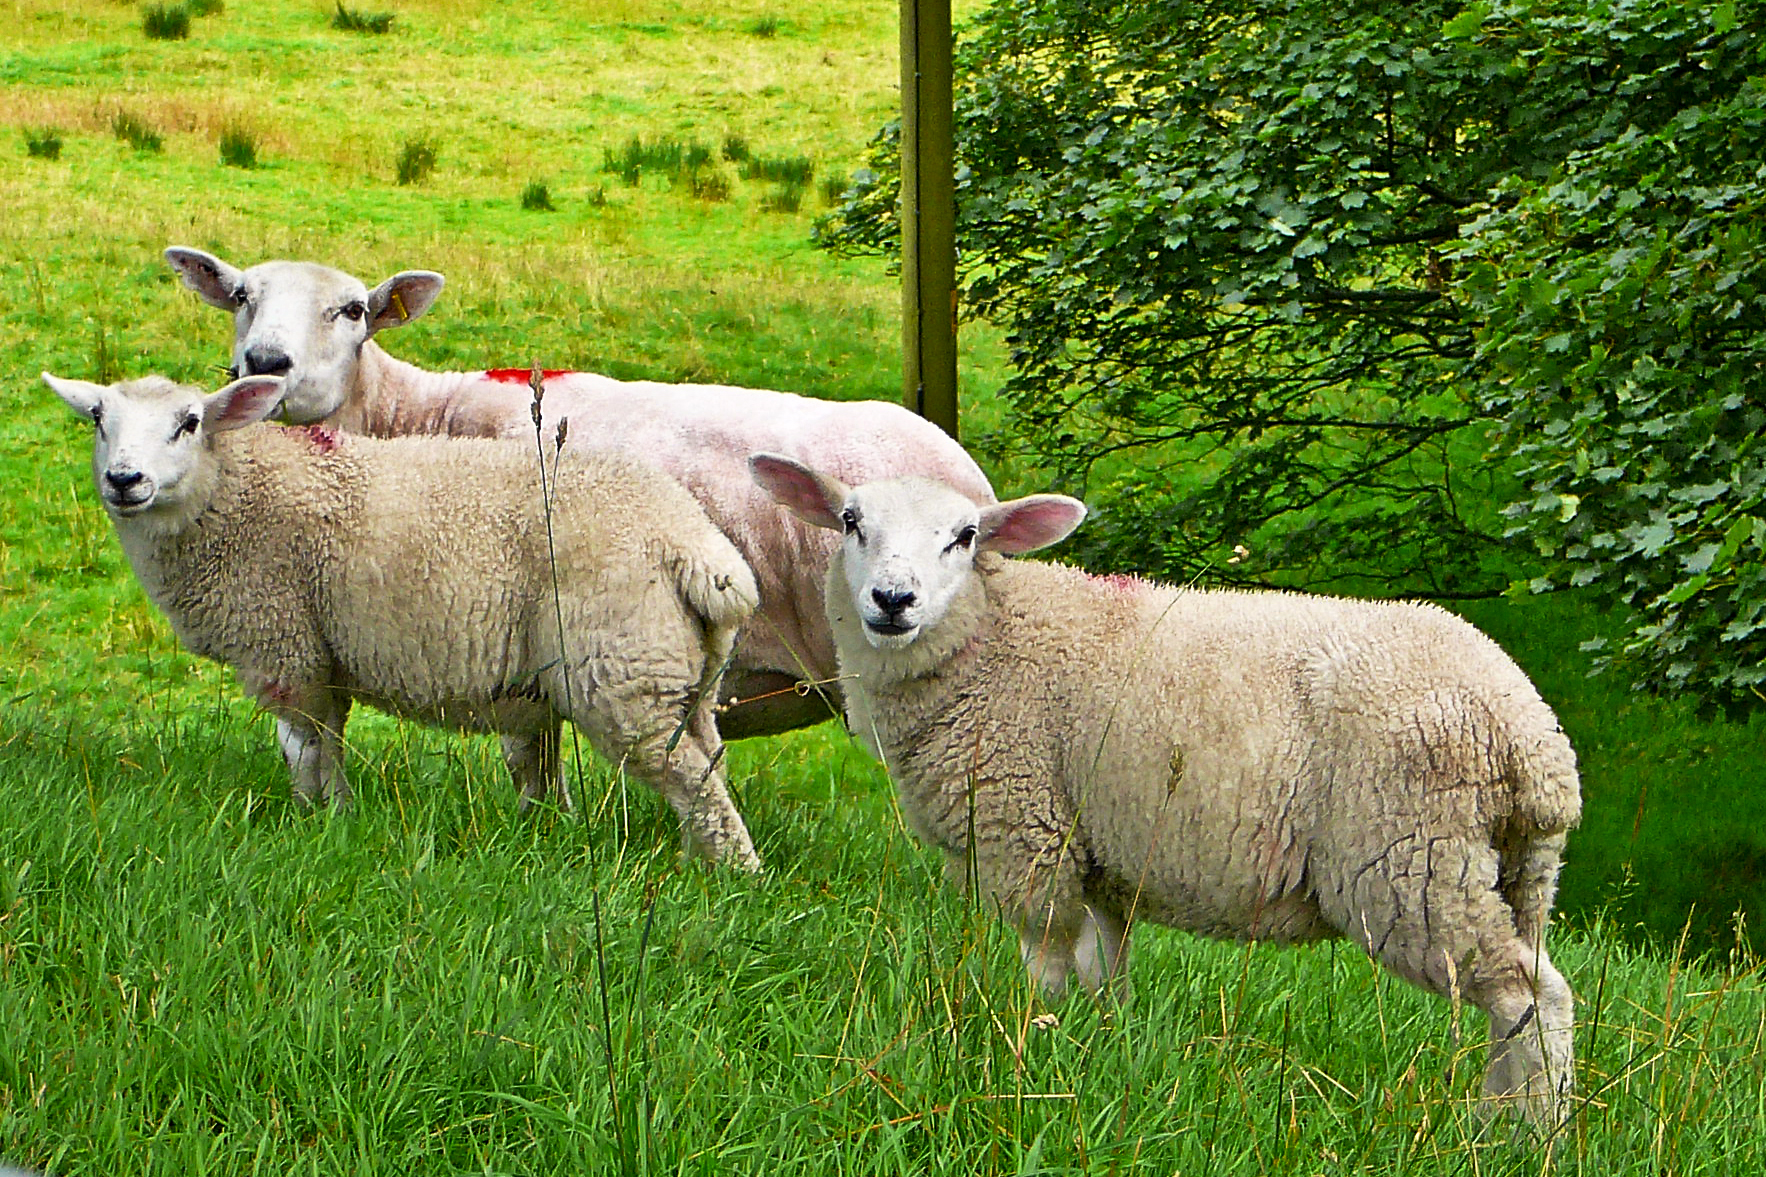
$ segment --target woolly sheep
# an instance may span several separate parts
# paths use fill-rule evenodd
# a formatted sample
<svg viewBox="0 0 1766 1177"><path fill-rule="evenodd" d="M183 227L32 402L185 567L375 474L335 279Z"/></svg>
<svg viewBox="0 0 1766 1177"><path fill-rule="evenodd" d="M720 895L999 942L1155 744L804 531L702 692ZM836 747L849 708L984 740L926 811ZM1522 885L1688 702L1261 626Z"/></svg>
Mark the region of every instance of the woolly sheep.
<svg viewBox="0 0 1766 1177"><path fill-rule="evenodd" d="M548 371L544 375L544 437L568 416L570 444L621 450L658 465L688 488L753 568L762 604L738 641L736 661L724 680L726 708L717 722L726 738L769 734L824 720L839 709L834 649L822 619L822 583L835 540L778 511L747 476L746 458L759 449L791 452L852 483L911 473L941 480L981 504L995 501L989 481L963 449L941 430L898 405L875 401L842 403L750 388L616 380L592 373ZM534 438L528 369L429 372L389 356L372 337L424 314L442 289L443 277L431 271L402 271L370 290L350 274L315 264L275 260L240 270L203 251L172 246L165 255L184 283L212 305L235 314L234 374L283 374L288 382L283 411L293 423L324 421L346 430L384 436L418 433ZM820 694L797 685L823 682ZM750 701L728 708L729 697Z"/></svg>
<svg viewBox="0 0 1766 1177"><path fill-rule="evenodd" d="M45 381L95 428L93 477L136 576L189 650L233 667L246 690L274 715L297 802L348 804L342 737L349 708L357 700L433 724L501 733L507 766L526 799L545 795L559 778L559 718L575 721L599 750L660 791L680 816L689 850L751 870L759 865L748 834L726 792L709 696L739 627L756 607L755 585L740 556L684 491L660 473L616 455L564 457L547 476L557 498L548 524L536 455L512 442L350 438L322 428L241 428L266 416L281 398L281 379L249 376L208 395L156 376L108 387L44 374Z"/></svg>
<svg viewBox="0 0 1766 1177"><path fill-rule="evenodd" d="M1045 494L981 508L934 482L908 479L850 488L789 458L756 454L752 474L780 502L809 523L845 532L830 568L826 604L847 686L847 720L888 766L913 829L944 852L953 882L973 875L1018 931L1028 971L1053 996L1075 975L1095 991L1126 966L1131 922L1142 918L1214 936L1292 941L1348 936L1404 980L1483 1008L1493 1028L1485 1100L1546 1124L1560 1119L1572 1078L1572 996L1543 943L1566 834L1580 816L1576 759L1554 716L1516 665L1474 627L1429 604L1366 602L1296 594L1192 591L1000 555L1030 551L1063 538L1085 514L1077 500Z"/></svg>

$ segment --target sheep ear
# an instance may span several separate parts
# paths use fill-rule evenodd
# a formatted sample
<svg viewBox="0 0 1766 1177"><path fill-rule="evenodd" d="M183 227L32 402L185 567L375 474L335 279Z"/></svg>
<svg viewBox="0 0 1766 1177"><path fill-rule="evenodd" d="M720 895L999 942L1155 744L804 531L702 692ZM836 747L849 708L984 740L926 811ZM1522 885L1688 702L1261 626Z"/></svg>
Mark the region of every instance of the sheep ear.
<svg viewBox="0 0 1766 1177"><path fill-rule="evenodd" d="M394 275L369 292L367 300L369 312L369 334L399 326L424 314L439 296L445 280L441 274L429 271L404 271Z"/></svg>
<svg viewBox="0 0 1766 1177"><path fill-rule="evenodd" d="M248 376L235 381L204 398L203 424L209 432L221 432L239 428L264 419L280 404L283 392L283 378L279 376Z"/></svg>
<svg viewBox="0 0 1766 1177"><path fill-rule="evenodd" d="M821 474L791 459L776 454L758 453L749 458L751 474L755 481L781 505L812 525L843 531L840 514L849 492L848 488L837 479Z"/></svg>
<svg viewBox="0 0 1766 1177"><path fill-rule="evenodd" d="M239 296L244 284L244 274L215 256L199 250L174 246L164 250L165 259L179 275L184 284L210 305L231 311L239 307Z"/></svg>
<svg viewBox="0 0 1766 1177"><path fill-rule="evenodd" d="M106 386L80 380L60 378L44 370L41 374L44 381L73 411L89 420L93 418L103 396L108 390Z"/></svg>
<svg viewBox="0 0 1766 1177"><path fill-rule="evenodd" d="M1069 535L1085 517L1088 508L1079 500L1060 495L1039 494L1004 502L981 509L978 549L1009 554L1029 552L1051 545Z"/></svg>

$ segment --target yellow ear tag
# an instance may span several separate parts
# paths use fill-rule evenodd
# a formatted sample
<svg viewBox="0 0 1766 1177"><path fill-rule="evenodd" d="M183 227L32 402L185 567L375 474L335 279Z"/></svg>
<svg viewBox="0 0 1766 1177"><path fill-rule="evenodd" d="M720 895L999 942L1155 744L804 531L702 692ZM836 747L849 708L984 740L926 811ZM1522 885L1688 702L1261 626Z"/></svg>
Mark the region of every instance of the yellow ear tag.
<svg viewBox="0 0 1766 1177"><path fill-rule="evenodd" d="M394 290L390 296L393 305L397 310L400 316L401 323L409 321L410 317L403 303L400 291Z"/></svg>

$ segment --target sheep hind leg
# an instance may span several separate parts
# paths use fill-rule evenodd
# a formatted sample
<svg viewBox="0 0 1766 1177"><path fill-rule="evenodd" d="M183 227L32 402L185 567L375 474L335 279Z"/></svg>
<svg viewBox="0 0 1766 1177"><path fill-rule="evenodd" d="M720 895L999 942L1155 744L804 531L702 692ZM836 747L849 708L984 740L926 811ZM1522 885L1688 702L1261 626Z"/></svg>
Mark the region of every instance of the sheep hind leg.
<svg viewBox="0 0 1766 1177"><path fill-rule="evenodd" d="M683 845L686 853L749 872L760 872L761 864L745 825L729 795L723 767L723 747L709 706L702 702L692 712L672 751L668 746L674 731L660 731L623 744L620 763L664 796L681 821ZM602 747L621 747L618 739Z"/></svg>
<svg viewBox="0 0 1766 1177"><path fill-rule="evenodd" d="M1483 1089L1484 1111L1517 1113L1533 1123L1554 1127L1564 1116L1573 1079L1572 998L1568 983L1549 961L1542 944L1523 938L1520 928L1544 928L1544 913L1518 913L1498 890L1499 853L1488 844L1458 839L1415 840L1390 849L1382 871L1362 871L1362 891L1343 929L1395 973L1450 1000L1459 997L1487 1013L1492 1041Z"/></svg>
<svg viewBox="0 0 1766 1177"><path fill-rule="evenodd" d="M519 792L519 810L526 815L537 804L542 804L556 797L558 807L568 813L575 809L568 782L561 773L561 724L554 718L534 731L503 734L500 741L506 766Z"/></svg>

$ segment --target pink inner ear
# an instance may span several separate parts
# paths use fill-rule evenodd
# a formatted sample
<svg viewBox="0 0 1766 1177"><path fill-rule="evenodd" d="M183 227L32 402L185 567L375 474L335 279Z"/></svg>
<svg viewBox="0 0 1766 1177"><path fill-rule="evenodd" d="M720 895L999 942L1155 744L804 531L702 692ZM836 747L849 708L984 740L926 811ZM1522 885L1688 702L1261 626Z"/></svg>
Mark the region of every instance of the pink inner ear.
<svg viewBox="0 0 1766 1177"><path fill-rule="evenodd" d="M252 380L248 378L235 383L230 394L219 406L220 413L208 422L209 429L216 431L240 427L261 420L272 412L284 393L281 379L268 379Z"/></svg>
<svg viewBox="0 0 1766 1177"><path fill-rule="evenodd" d="M1057 542L1070 534L1083 518L1087 510L1078 500L1056 495L1038 495L988 508L982 513L983 549L1009 554L1030 552Z"/></svg>
<svg viewBox="0 0 1766 1177"><path fill-rule="evenodd" d="M806 521L818 526L839 528L837 512L840 503L831 499L832 487L810 470L794 462L760 453L749 460L754 480L778 502Z"/></svg>

